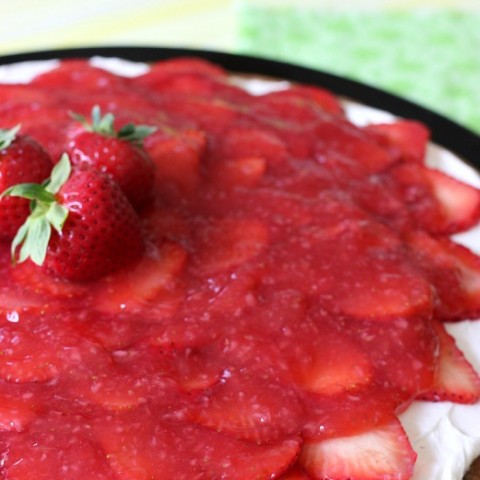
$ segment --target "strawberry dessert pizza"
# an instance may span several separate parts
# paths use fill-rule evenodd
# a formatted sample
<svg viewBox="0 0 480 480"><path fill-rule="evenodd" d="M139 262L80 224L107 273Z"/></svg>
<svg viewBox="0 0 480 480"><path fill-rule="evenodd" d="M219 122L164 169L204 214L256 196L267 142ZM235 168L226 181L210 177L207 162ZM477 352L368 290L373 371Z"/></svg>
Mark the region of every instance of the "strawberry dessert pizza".
<svg viewBox="0 0 480 480"><path fill-rule="evenodd" d="M472 229L480 218L480 190L425 164L429 132L422 123L403 119L357 126L348 118L344 104L327 91L311 85L285 84L261 94L248 90L249 82L235 78L219 66L197 58L176 58L141 66L133 75L122 75L84 60L59 60L24 81L0 85L0 479L7 480L270 480L409 480L422 480L425 452L414 443L415 426L405 431L408 416L414 409L456 404L475 409L480 395L480 378L452 334L455 327L480 316L480 258L451 236ZM427 469L429 480L460 479L465 469L451 473ZM472 455L480 449L478 438L465 446Z"/></svg>

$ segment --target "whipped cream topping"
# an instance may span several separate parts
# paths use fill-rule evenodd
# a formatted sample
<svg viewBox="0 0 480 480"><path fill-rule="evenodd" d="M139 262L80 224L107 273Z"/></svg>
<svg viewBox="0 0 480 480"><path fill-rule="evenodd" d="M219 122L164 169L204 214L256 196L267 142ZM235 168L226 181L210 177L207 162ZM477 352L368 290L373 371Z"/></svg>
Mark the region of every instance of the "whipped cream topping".
<svg viewBox="0 0 480 480"><path fill-rule="evenodd" d="M461 480L473 460L480 455L480 430L477 423L480 418L480 402L474 405L462 405L449 402L413 402L406 411L400 415L400 419L418 456L412 480ZM427 153L427 165L440 169L452 176L480 188L480 175L472 168L451 152L431 143ZM455 338L459 347L476 370L480 373L480 350L477 345L480 338L480 321L463 321L456 323L448 324L447 329ZM44 61L34 61L0 66L0 83L27 83L36 75L50 70L58 64L58 59ZM356 124L376 123L395 120L395 116L388 112L375 109L346 99L344 105L348 118ZM132 77L147 72L148 64L115 58L93 57L91 63L116 74ZM290 83L283 81L257 79L249 77L234 80L255 95L286 88ZM454 240L480 254L480 226L467 232L455 235Z"/></svg>

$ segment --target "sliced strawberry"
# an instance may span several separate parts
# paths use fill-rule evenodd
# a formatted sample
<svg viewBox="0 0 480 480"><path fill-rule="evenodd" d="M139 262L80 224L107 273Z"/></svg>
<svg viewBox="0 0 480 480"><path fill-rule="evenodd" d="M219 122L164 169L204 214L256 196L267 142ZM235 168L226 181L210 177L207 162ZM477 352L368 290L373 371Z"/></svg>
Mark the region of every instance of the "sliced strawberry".
<svg viewBox="0 0 480 480"><path fill-rule="evenodd" d="M22 327L24 322L20 325L11 324L3 327L1 336L0 347L3 353L0 357L0 377L7 381L16 383L31 382L44 382L56 377L63 368L62 362L57 352L55 343L51 341L49 332L40 332L36 335L27 331ZM41 342L38 340L42 338Z"/></svg>
<svg viewBox="0 0 480 480"><path fill-rule="evenodd" d="M405 161L412 161L420 164L424 163L427 145L430 137L430 133L427 127L423 124L419 122L410 120L398 120L394 122L383 124L372 124L365 127L364 130L371 134L378 143L389 151L392 156L398 160Z"/></svg>
<svg viewBox="0 0 480 480"><path fill-rule="evenodd" d="M433 388L428 391L421 394L419 398L426 400L437 401L450 401L458 403L472 404L477 402L480 397L480 376L476 373L474 369L457 346L453 337L449 335L442 324L436 324L436 329L438 334L440 348L436 376Z"/></svg>
<svg viewBox="0 0 480 480"><path fill-rule="evenodd" d="M201 346L179 349L178 348L169 355L167 371L169 376L174 379L181 389L186 391L201 390L212 387L216 383L221 380L224 366L218 353L218 347L206 344Z"/></svg>
<svg viewBox="0 0 480 480"><path fill-rule="evenodd" d="M53 91L59 91L63 90L65 85L68 85L69 90L78 90L84 93L87 91L110 90L121 88L125 86L125 79L103 69L92 66L87 60L77 59L63 60L57 67L45 73L38 75L31 81L31 85L44 88Z"/></svg>
<svg viewBox="0 0 480 480"><path fill-rule="evenodd" d="M299 439L285 440L275 445L262 445L236 440L209 429L186 423L160 421L147 415L141 416L141 411L127 423L118 417L110 417L107 421L99 422L95 429L109 462L119 478L127 478L131 480L148 480L157 476L160 471L163 478L174 478L180 480L190 480L194 478L224 478L234 480L265 480L279 476L293 461L298 452L299 446Z"/></svg>
<svg viewBox="0 0 480 480"><path fill-rule="evenodd" d="M243 373L237 369L233 368L224 370L221 382L201 395L195 418L196 422L240 439L263 443L273 443L286 436L299 433L301 427L303 408L293 388L289 388L285 385L277 384L271 379L247 373Z"/></svg>
<svg viewBox="0 0 480 480"><path fill-rule="evenodd" d="M248 219L223 219L209 225L201 226L197 229L198 239L198 253L193 259L197 269L205 273L213 273L226 270L232 267L247 263L252 260L268 246L269 240L269 234L266 225L260 221Z"/></svg>
<svg viewBox="0 0 480 480"><path fill-rule="evenodd" d="M416 456L399 421L395 420L390 423L356 435L317 441L307 441L303 446L299 461L313 478L320 480L327 478L333 480L357 479L368 480L383 480L389 478L401 480L407 480L411 478Z"/></svg>
<svg viewBox="0 0 480 480"><path fill-rule="evenodd" d="M293 279L307 286L315 297L319 299L323 307L334 314L341 313L350 317L384 321L403 316L422 315L430 315L432 310L432 294L430 285L418 272L415 265L405 253L399 238L384 226L366 218L360 221L346 217L339 223L320 227L316 226L296 231L294 235L275 245L271 250L269 267L275 272L277 284L290 283ZM297 255L291 256L293 250Z"/></svg>
<svg viewBox="0 0 480 480"><path fill-rule="evenodd" d="M160 61L151 66L150 70L145 74L133 79L134 83L150 87L160 81L177 74L196 73L215 78L224 78L228 74L219 66L205 60L199 58L189 57L183 57Z"/></svg>
<svg viewBox="0 0 480 480"><path fill-rule="evenodd" d="M286 91L303 98L313 101L315 105L324 111L336 115L343 116L343 108L338 98L336 97L329 91L314 85L295 85Z"/></svg>
<svg viewBox="0 0 480 480"><path fill-rule="evenodd" d="M349 324L348 328L351 336L362 350L367 353L375 371L375 380L386 387L399 390L408 397L413 397L430 387L433 381L438 349L438 340L435 330L428 320L421 320L416 316L394 318L391 322L380 325L376 322L370 322L362 324ZM373 348L372 342L378 346ZM397 361L401 358L402 362Z"/></svg>
<svg viewBox="0 0 480 480"><path fill-rule="evenodd" d="M244 104L249 102L250 96L245 90L239 88L232 84L225 78L221 76L215 76L198 72L178 72L180 73L167 74L146 75L137 81L143 84L147 83L150 89L163 95L176 95L180 97L187 98L221 99L239 104Z"/></svg>
<svg viewBox="0 0 480 480"><path fill-rule="evenodd" d="M312 143L315 142L314 151L313 153L318 162L325 164L327 168L336 168L336 164L341 165L337 162L325 162L325 158L339 159L344 163L346 158L351 165L350 171L355 173L355 175L377 173L383 171L393 164L395 160L389 156L387 152L371 140L368 136L352 126L347 122L330 122L324 121L315 128L315 135L312 139ZM343 167L343 173L346 174L346 170Z"/></svg>
<svg viewBox="0 0 480 480"><path fill-rule="evenodd" d="M113 313L128 312L134 313L150 306L160 315L159 319L166 315L171 315L176 309L183 296L181 287L178 279L185 266L187 252L177 244L171 243L165 243L159 250L153 249L149 255L145 255L135 266L130 269L115 273L102 280L102 286L94 300L96 308L101 311Z"/></svg>
<svg viewBox="0 0 480 480"><path fill-rule="evenodd" d="M425 174L432 186L434 196L440 204L444 218L444 225L441 233L453 233L468 229L476 224L480 218L480 190L457 180L437 170L430 169L426 169Z"/></svg>
<svg viewBox="0 0 480 480"><path fill-rule="evenodd" d="M283 128L288 128L288 126L310 126L314 125L332 114L337 115L342 115L343 110L337 100L327 92L315 87L294 86L290 88L269 93L259 96L253 106L252 113L262 121Z"/></svg>
<svg viewBox="0 0 480 480"><path fill-rule="evenodd" d="M220 185L237 186L254 186L258 184L266 172L267 167L267 163L265 159L261 157L243 157L230 160L218 166L214 174L215 179Z"/></svg>
<svg viewBox="0 0 480 480"><path fill-rule="evenodd" d="M302 345L302 350L296 357L296 363L293 367L295 381L308 391L324 395L333 395L346 391L354 391L367 385L372 381L373 369L367 355L346 338L336 335L327 334L323 332L320 339L313 339L306 347Z"/></svg>
<svg viewBox="0 0 480 480"><path fill-rule="evenodd" d="M339 303L338 308L347 315L358 318L379 319L390 319L394 317L430 314L432 307L432 298L429 286L420 275L416 275L408 265L397 267L398 265L387 261L378 263L364 278L363 275L349 285L345 284L338 294ZM349 286L351 288L350 293L346 293Z"/></svg>
<svg viewBox="0 0 480 480"><path fill-rule="evenodd" d="M197 130L207 131L212 134L221 134L231 126L239 115L238 107L230 103L216 99L216 100L197 98L186 99L178 95L165 96L157 99L158 108L168 112L171 123L178 128L186 128Z"/></svg>
<svg viewBox="0 0 480 480"><path fill-rule="evenodd" d="M191 195L197 188L200 178L200 164L206 153L207 145L207 135L201 130L187 130L166 138L165 135L153 135L145 140L145 148L156 165L155 182L155 191L160 193L163 198L171 199L172 203L177 203L176 198Z"/></svg>
<svg viewBox="0 0 480 480"><path fill-rule="evenodd" d="M30 85L20 84L0 84L0 104L2 109L10 105L27 104L47 104L52 102L52 96L45 92L40 88L36 88Z"/></svg>
<svg viewBox="0 0 480 480"><path fill-rule="evenodd" d="M36 480L76 480L83 476L98 480L112 480L116 478L98 444L91 436L89 430L67 416L60 414L41 419L24 434L11 437L7 451L3 458L4 462L2 470L6 478L18 480L31 480L33 475Z"/></svg>
<svg viewBox="0 0 480 480"><path fill-rule="evenodd" d="M439 171L431 169L417 163L399 163L390 172L390 177L385 180L389 183L389 189L392 195L406 206L412 223L417 227L428 231L433 234L450 234L464 230L474 225L480 217L480 192L475 188L450 177Z"/></svg>
<svg viewBox="0 0 480 480"><path fill-rule="evenodd" d="M412 256L424 273L425 278L433 285L436 298L435 309L437 318L446 321L475 318L480 314L480 258L464 246L455 243L447 238L434 238L423 232L417 231L407 236L407 242L410 247Z"/></svg>
<svg viewBox="0 0 480 480"><path fill-rule="evenodd" d="M20 432L24 431L28 424L35 418L36 414L33 402L29 402L24 400L3 395L0 395L0 431L9 431Z"/></svg>
<svg viewBox="0 0 480 480"><path fill-rule="evenodd" d="M219 145L216 147L215 154L220 160L242 158L255 157L264 158L268 164L274 165L281 162L285 161L287 155L287 151L285 143L280 137L271 132L257 128L237 128L228 129L220 139Z"/></svg>

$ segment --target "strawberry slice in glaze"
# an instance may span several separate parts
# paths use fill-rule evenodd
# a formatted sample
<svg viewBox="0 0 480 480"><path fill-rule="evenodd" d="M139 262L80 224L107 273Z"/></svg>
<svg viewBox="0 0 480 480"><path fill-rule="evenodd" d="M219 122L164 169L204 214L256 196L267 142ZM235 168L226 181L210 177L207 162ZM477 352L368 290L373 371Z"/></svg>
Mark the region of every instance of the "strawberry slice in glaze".
<svg viewBox="0 0 480 480"><path fill-rule="evenodd" d="M219 165L214 174L215 181L220 185L225 186L225 185L233 187L237 186L250 187L257 185L265 174L267 167L267 163L265 159L261 157L244 157L226 161L223 164Z"/></svg>
<svg viewBox="0 0 480 480"><path fill-rule="evenodd" d="M471 227L477 222L480 216L480 191L473 187L446 175L439 171L414 163L402 163L397 165L390 171L391 177L385 180L390 184L389 188L393 195L406 207L413 225L434 234L449 234L458 232Z"/></svg>
<svg viewBox="0 0 480 480"><path fill-rule="evenodd" d="M323 395L333 395L346 391L352 392L369 384L372 380L373 370L367 355L352 342L342 336L329 334L328 332L322 332L320 338L312 338L310 342L303 344L300 352L300 346L292 347L296 353L295 363L292 367L296 383L308 391Z"/></svg>
<svg viewBox="0 0 480 480"><path fill-rule="evenodd" d="M299 439L284 440L274 445L260 445L234 439L209 429L192 424L159 420L139 412L129 421L128 417L111 417L98 421L94 430L113 469L118 477L133 480L149 480L157 477L160 471L162 479L190 480L194 478L220 478L231 480L265 480L278 477L294 461L299 449Z"/></svg>
<svg viewBox="0 0 480 480"><path fill-rule="evenodd" d="M262 95L257 98L252 111L262 120L273 124L294 125L312 125L324 118L332 115L339 116L343 115L343 110L340 104L336 98L328 92L317 87L309 86L293 86L287 89L276 91Z"/></svg>
<svg viewBox="0 0 480 480"><path fill-rule="evenodd" d="M169 199L173 203L178 203L175 199L188 197L195 192L200 180L200 166L206 152L207 144L207 136L202 130L187 130L167 137L163 132L155 133L145 139L145 148L156 166L155 179L155 191L160 194L162 198Z"/></svg>
<svg viewBox="0 0 480 480"><path fill-rule="evenodd" d="M378 145L365 133L355 128L346 121L340 122L324 121L315 128L315 136L311 141L315 143L313 152L317 161L329 168L337 169L336 164L340 164L347 159L351 165L351 171L355 176L375 173L383 171L393 164L397 161L389 155L388 152ZM327 159L334 159L338 158L337 162L331 162ZM343 169L343 175L347 170Z"/></svg>
<svg viewBox="0 0 480 480"><path fill-rule="evenodd" d="M201 272L210 274L227 270L233 267L244 264L256 258L269 245L269 233L267 227L264 223L254 219L236 219L227 218L213 222L209 225L197 227L197 240L198 250L193 259L196 268Z"/></svg>
<svg viewBox="0 0 480 480"><path fill-rule="evenodd" d="M114 474L101 449L87 428L85 428L76 421L72 421L60 411L57 415L53 414L36 422L25 434L10 438L8 449L3 458L2 472L5 478L13 480L30 480L34 478L38 480L77 480L81 478L88 478L98 480L113 480L117 478Z"/></svg>
<svg viewBox="0 0 480 480"><path fill-rule="evenodd" d="M222 377L219 383L208 390L200 397L194 420L198 423L239 439L247 440L259 443L271 443L299 431L302 421L303 408L294 389L278 383L269 378L258 378L252 373L246 373L236 368L229 368L224 370Z"/></svg>
<svg viewBox="0 0 480 480"><path fill-rule="evenodd" d="M150 255L146 255L131 269L115 273L101 280L101 288L95 297L94 302L97 309L103 312L117 314L125 311L133 313L138 312L143 308L152 308L162 317L170 315L175 311L183 295L180 286L178 279L185 266L187 253L180 245L165 242L159 250L151 250Z"/></svg>
<svg viewBox="0 0 480 480"><path fill-rule="evenodd" d="M218 144L213 155L218 156L219 160L252 157L257 157L265 159L267 163L274 165L287 159L287 149L284 141L277 135L265 129L255 128L238 127L227 130L223 136L218 139Z"/></svg>
<svg viewBox="0 0 480 480"><path fill-rule="evenodd" d="M406 480L411 479L416 456L398 419L390 423L356 435L316 441L305 441L299 460L313 479L320 480L326 479L333 480L360 479L365 480L383 480L387 479Z"/></svg>
<svg viewBox="0 0 480 480"><path fill-rule="evenodd" d="M36 382L45 382L57 376L64 366L57 351L59 341L50 332L39 329L31 332L23 325L25 321L22 314L16 314L14 321L19 323L12 323L2 326L0 337L0 348L2 352L0 356L0 378L13 383Z"/></svg>
<svg viewBox="0 0 480 480"><path fill-rule="evenodd" d="M428 141L430 137L430 133L426 126L419 122L411 120L399 120L393 123L377 124L372 124L365 127L364 130L371 134L377 143L388 150L391 156L400 161L412 161L418 163L423 163L425 158Z"/></svg>
<svg viewBox="0 0 480 480"><path fill-rule="evenodd" d="M454 242L448 238L435 238L424 232L418 231L407 235L407 243L411 250L411 255L423 272L424 276L434 289L435 298L435 311L437 318L443 321L452 321L464 319L476 318L480 313L480 258L467 248Z"/></svg>
<svg viewBox="0 0 480 480"><path fill-rule="evenodd" d="M444 217L444 224L441 232L450 233L457 232L465 230L475 225L480 217L480 190L474 187L464 183L437 170L431 169L426 169L425 174L432 187L433 193L436 199L439 203Z"/></svg>
<svg viewBox="0 0 480 480"><path fill-rule="evenodd" d="M88 60L78 59L73 59L69 60L64 60L55 68L47 72L38 75L31 81L31 85L35 87L40 87L54 92L63 90L67 84L69 90L79 90L84 95L86 91L114 90L125 86L125 79L122 77L91 65Z"/></svg>
<svg viewBox="0 0 480 480"><path fill-rule="evenodd" d="M451 401L457 403L472 404L479 400L480 396L480 378L474 369L457 346L453 337L449 335L442 324L435 324L439 339L439 355L435 380L433 388L419 396L420 399L434 401Z"/></svg>
<svg viewBox="0 0 480 480"><path fill-rule="evenodd" d="M193 57L181 57L160 61L153 64L148 72L133 79L133 82L150 87L163 80L177 74L201 74L213 78L224 78L228 75L220 66L199 58Z"/></svg>
<svg viewBox="0 0 480 480"><path fill-rule="evenodd" d="M0 394L0 431L3 432L7 431L22 432L27 426L36 416L34 402L5 395Z"/></svg>

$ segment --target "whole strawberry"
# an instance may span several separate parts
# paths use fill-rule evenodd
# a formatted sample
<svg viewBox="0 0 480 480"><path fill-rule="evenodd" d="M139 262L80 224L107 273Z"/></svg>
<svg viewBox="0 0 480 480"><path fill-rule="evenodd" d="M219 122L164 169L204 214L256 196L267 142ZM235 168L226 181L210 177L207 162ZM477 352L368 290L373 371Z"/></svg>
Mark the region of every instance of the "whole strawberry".
<svg viewBox="0 0 480 480"><path fill-rule="evenodd" d="M97 279L134 261L142 255L144 245L139 218L128 200L115 182L105 175L91 168L81 167L72 170L68 155L64 154L52 171L51 177L43 185L33 184L21 184L10 188L2 195L29 198L32 204L32 212L26 221L20 228L12 244L12 255L17 261L17 248L20 247L18 261L22 262L29 258L38 265L43 266L50 273L57 277L73 281L84 281Z"/></svg>
<svg viewBox="0 0 480 480"><path fill-rule="evenodd" d="M40 183L49 176L52 166L52 160L43 147L28 136L18 135L21 126L17 126L11 129L0 129L0 193L15 184L29 182ZM8 197L2 199L0 206L0 240L11 241L20 227L28 216L30 212L28 199Z"/></svg>
<svg viewBox="0 0 480 480"><path fill-rule="evenodd" d="M144 138L156 129L148 126L128 124L117 131L114 128L114 116L110 113L102 116L99 106L95 106L92 110L92 120L89 124L84 117L73 113L73 117L81 122L83 127L68 144L66 151L69 155L73 165L88 165L109 175L117 182L134 207L138 209L145 205L150 196L153 185L154 175L154 164L152 160L144 149L142 143Z"/></svg>

